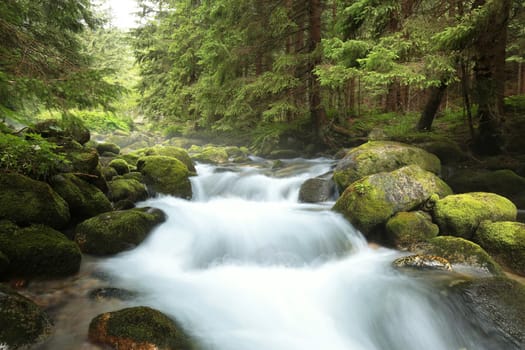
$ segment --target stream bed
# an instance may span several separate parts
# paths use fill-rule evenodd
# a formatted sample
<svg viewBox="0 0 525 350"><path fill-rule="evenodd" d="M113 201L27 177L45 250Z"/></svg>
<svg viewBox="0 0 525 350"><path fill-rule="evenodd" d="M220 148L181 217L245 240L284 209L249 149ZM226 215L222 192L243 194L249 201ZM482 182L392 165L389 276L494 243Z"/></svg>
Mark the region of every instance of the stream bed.
<svg viewBox="0 0 525 350"><path fill-rule="evenodd" d="M84 258L81 271L77 276L63 281L32 283L26 293L49 310L55 321L56 329L52 339L38 349L100 349L86 340L89 321L100 313L137 305L151 306L178 320L197 341L202 349L231 350L471 350L515 349L496 333L484 324L447 293L447 287L460 277L449 273L406 274L391 268L391 262L404 254L397 251L368 245L365 239L340 215L330 210L333 203L305 204L298 202L299 187L305 180L329 172L334 162L327 159L285 161L282 170L271 169L273 163L256 157L251 164L223 167L197 165L198 176L192 178L193 200L189 201L168 196L159 196L138 204L162 209L167 215L167 221L155 229L139 247L110 258ZM137 293L131 300L89 298L90 291L100 287L117 287Z"/></svg>

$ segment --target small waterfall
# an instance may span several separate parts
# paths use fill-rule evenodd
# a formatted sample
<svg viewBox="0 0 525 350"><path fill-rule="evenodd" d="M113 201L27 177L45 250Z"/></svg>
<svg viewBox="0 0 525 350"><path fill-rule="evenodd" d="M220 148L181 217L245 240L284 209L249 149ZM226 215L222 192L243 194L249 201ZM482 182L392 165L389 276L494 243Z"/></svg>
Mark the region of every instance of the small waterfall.
<svg viewBox="0 0 525 350"><path fill-rule="evenodd" d="M499 345L486 339L484 334L469 323L465 310L437 291L440 287L421 279L401 274L391 268L390 263L401 254L393 250L369 248L361 235L340 215L331 211L326 204L301 204L297 202L297 194L301 183L308 178L326 173L333 164L328 160L288 162L285 166L293 169L291 174L273 170L260 158L254 165L224 169L202 165L198 167L199 176L193 178L194 200L190 201L164 196L145 201L142 205L158 207L167 213L169 219L156 229L144 243L132 251L121 254L102 263L103 268L114 276L121 287L139 291L141 296L136 304L149 305L177 318L200 343L203 349L232 350L422 350L499 349Z"/></svg>

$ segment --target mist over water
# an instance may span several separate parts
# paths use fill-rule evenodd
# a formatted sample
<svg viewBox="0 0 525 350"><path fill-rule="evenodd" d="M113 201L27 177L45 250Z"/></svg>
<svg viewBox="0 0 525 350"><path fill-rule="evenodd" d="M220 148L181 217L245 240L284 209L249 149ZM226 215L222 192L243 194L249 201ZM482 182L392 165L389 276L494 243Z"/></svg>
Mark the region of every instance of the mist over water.
<svg viewBox="0 0 525 350"><path fill-rule="evenodd" d="M333 164L330 160L306 161L298 160L284 164L288 170L271 171L270 165L259 159L249 167L218 168L211 166L198 166L199 176L193 178L194 200L188 201L167 196L151 199L140 205L161 208L168 216L167 221L155 229L147 240L137 248L102 263L103 268L115 277L119 286L141 292L136 304L152 306L177 319L200 342L202 349L233 350L340 350L426 350L497 349L484 333L472 325L461 306L450 301L437 282L427 281L420 276L408 276L393 270L389 264L401 254L393 250L369 248L363 237L342 216L329 210L330 204L300 204L297 200L300 185L307 179L328 172Z"/></svg>

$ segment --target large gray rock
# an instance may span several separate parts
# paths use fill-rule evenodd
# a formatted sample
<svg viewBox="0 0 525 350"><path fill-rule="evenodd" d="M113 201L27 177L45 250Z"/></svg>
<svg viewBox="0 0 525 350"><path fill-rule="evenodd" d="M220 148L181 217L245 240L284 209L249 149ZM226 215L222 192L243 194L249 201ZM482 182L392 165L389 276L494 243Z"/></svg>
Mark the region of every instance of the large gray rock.
<svg viewBox="0 0 525 350"><path fill-rule="evenodd" d="M452 193L451 188L433 173L426 171L415 165L411 165L391 172L380 173L368 176L357 181L348 187L334 205L333 209L341 213L357 228L366 235L383 228L387 220L396 213L403 211L410 211L420 206L432 195L446 196Z"/></svg>
<svg viewBox="0 0 525 350"><path fill-rule="evenodd" d="M352 183L364 177L375 173L392 171L408 165L416 165L425 170L438 174L440 173L441 167L440 160L434 155L420 148L396 142L388 141L372 141L350 150L338 163L334 171L334 180L341 192Z"/></svg>
<svg viewBox="0 0 525 350"><path fill-rule="evenodd" d="M20 225L43 224L59 229L65 227L70 219L69 207L65 200L61 197L46 183L34 180L26 176L15 174L0 173L0 219L6 219L14 222Z"/></svg>
<svg viewBox="0 0 525 350"><path fill-rule="evenodd" d="M311 203L324 202L329 200L333 197L335 193L335 189L334 182L330 179L320 177L307 179L302 185L300 189L299 196L299 201L307 203Z"/></svg>

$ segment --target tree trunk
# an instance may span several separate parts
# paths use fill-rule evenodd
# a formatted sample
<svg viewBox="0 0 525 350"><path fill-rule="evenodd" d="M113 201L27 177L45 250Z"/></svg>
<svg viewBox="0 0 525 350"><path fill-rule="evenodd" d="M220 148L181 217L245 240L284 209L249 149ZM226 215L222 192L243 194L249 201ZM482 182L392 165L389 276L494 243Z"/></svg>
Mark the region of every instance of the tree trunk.
<svg viewBox="0 0 525 350"><path fill-rule="evenodd" d="M309 73L310 101L309 101L312 124L314 133L318 137L318 141L323 142L323 128L327 120L325 111L321 104L321 90L319 82L313 71L316 65L318 65L321 61L320 53L315 52L321 42L321 23L322 7L321 0L309 0L309 40L308 51L314 55L309 66Z"/></svg>
<svg viewBox="0 0 525 350"><path fill-rule="evenodd" d="M444 81L441 81L439 85L435 86L430 89L430 95L423 111L418 122L417 127L417 131L430 131L432 126L433 121L438 110L442 100L447 87Z"/></svg>
<svg viewBox="0 0 525 350"><path fill-rule="evenodd" d="M474 144L476 153L491 155L501 153L504 141L503 128L503 104L505 75L504 75L507 28L510 11L511 0L502 0L491 10L487 31L480 34L476 43L477 54L474 59L475 90L478 106L477 118L479 123L478 130Z"/></svg>

